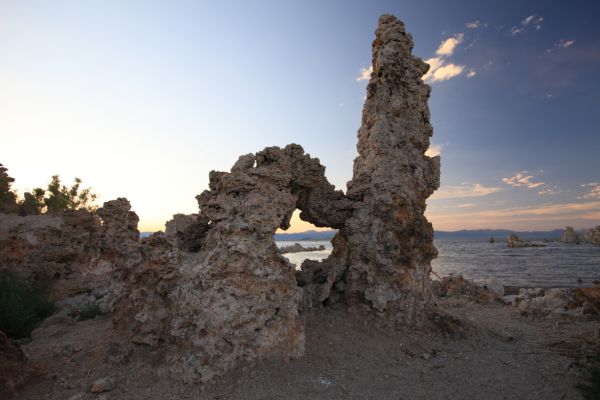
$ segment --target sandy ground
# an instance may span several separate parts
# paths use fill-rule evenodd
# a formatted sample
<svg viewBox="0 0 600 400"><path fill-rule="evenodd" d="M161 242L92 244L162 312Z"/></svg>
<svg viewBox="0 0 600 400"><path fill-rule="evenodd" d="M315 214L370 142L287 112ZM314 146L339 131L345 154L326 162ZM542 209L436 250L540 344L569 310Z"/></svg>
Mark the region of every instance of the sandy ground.
<svg viewBox="0 0 600 400"><path fill-rule="evenodd" d="M454 299L441 301L440 308L463 322L464 334L451 337L442 333L406 332L380 326L378 318L365 313L326 309L307 317L307 346L304 358L287 362L271 360L241 366L211 385L185 385L169 378L162 367L163 354L137 350L125 365L117 363L124 353L105 344L112 341L109 316L90 321L76 322L61 320L45 330L46 334L25 347L31 359L55 370L17 394L18 399L268 399L574 399L582 398L576 386L582 379L582 370L576 365L585 355L598 354L595 322L564 317L532 318L520 316L515 308L497 303L483 305ZM112 390L99 394L91 394L89 390L95 379L113 376L115 384Z"/></svg>

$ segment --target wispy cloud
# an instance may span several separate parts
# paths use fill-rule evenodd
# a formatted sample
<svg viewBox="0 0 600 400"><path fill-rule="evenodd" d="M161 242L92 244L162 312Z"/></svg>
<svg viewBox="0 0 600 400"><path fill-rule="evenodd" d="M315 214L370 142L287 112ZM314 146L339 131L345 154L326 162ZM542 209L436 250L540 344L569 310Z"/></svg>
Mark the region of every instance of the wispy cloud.
<svg viewBox="0 0 600 400"><path fill-rule="evenodd" d="M509 178L502 178L502 182L513 187L526 187L532 189L540 187L544 185L544 182L534 182L531 180L535 179L533 175L527 175L527 171L521 171L523 172L518 172L513 176Z"/></svg>
<svg viewBox="0 0 600 400"><path fill-rule="evenodd" d="M424 154L429 157L434 157L440 155L443 147L442 145L431 145Z"/></svg>
<svg viewBox="0 0 600 400"><path fill-rule="evenodd" d="M553 195L559 193L558 187L553 185L548 185L540 189L538 192L539 195L546 196Z"/></svg>
<svg viewBox="0 0 600 400"><path fill-rule="evenodd" d="M499 192L502 188L494 187L488 187L478 183L473 184L467 184L451 186L443 186L431 196L431 199L439 200L444 199L464 198L473 197L480 197Z"/></svg>
<svg viewBox="0 0 600 400"><path fill-rule="evenodd" d="M572 46L575 42L575 40L571 40L561 39L557 44L558 47L562 48L566 48Z"/></svg>
<svg viewBox="0 0 600 400"><path fill-rule="evenodd" d="M445 81L455 77L459 75L464 71L465 67L464 65L460 65L449 63L437 68L431 68L426 75L424 75L423 79L428 82L432 83Z"/></svg>
<svg viewBox="0 0 600 400"><path fill-rule="evenodd" d="M578 197L578 199L591 199L596 200L596 199L600 200L600 184L598 183L590 183L586 184L580 186L587 189L589 191L588 192Z"/></svg>
<svg viewBox="0 0 600 400"><path fill-rule="evenodd" d="M436 51L436 55L443 56L447 57L452 55L457 45L463 42L464 38L464 33L458 33L454 35L454 36L443 41L441 43Z"/></svg>
<svg viewBox="0 0 600 400"><path fill-rule="evenodd" d="M531 26L535 28L536 30L540 30L543 22L544 18L535 14L533 14L524 19L520 24L511 28L511 35L514 36L524 32L527 28Z"/></svg>
<svg viewBox="0 0 600 400"><path fill-rule="evenodd" d="M476 76L477 74L475 70L471 68L471 69L468 70L466 74L467 78L472 78Z"/></svg>
<svg viewBox="0 0 600 400"><path fill-rule="evenodd" d="M482 25L480 21L478 20L475 21L466 23L465 26L468 29L477 29L481 27Z"/></svg>
<svg viewBox="0 0 600 400"><path fill-rule="evenodd" d="M360 72L359 76L356 79L357 83L359 81L366 81L370 80L372 72L373 72L373 67L371 66L367 68L366 67L361 69Z"/></svg>
<svg viewBox="0 0 600 400"><path fill-rule="evenodd" d="M558 42L553 45L554 46L546 51L549 53L562 49L564 49L570 47L575 44L576 41L574 40L560 39Z"/></svg>
<svg viewBox="0 0 600 400"><path fill-rule="evenodd" d="M583 203L549 203L536 206L515 207L491 210L475 211L462 211L455 213L449 213L444 210L437 210L433 207L427 212L427 216L433 223L436 229L472 229L493 227L515 229L531 229L533 225L541 229L553 228L568 224L574 225L578 220L581 225L590 225L600 219L600 201Z"/></svg>
<svg viewBox="0 0 600 400"><path fill-rule="evenodd" d="M452 56L457 46L464 41L464 33L458 33L451 37L446 39L441 42L436 51L436 56L424 61L431 66L428 72L421 78L428 83L432 83L445 81L460 75L464 72L466 66L448 62L448 58Z"/></svg>

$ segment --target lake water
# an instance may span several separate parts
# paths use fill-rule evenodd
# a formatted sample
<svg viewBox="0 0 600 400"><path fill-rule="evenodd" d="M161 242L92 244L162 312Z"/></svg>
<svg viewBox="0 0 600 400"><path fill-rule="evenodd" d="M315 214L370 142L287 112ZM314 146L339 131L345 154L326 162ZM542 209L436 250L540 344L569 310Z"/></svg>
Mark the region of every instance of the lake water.
<svg viewBox="0 0 600 400"><path fill-rule="evenodd" d="M432 270L440 277L460 274L477 282L486 282L494 277L501 285L522 287L531 286L553 287L572 286L590 286L594 280L600 280L600 247L587 244L565 244L558 242L545 243L548 247L508 248L504 239L492 244L486 239L435 239L434 243L439 253L438 258L432 262ZM328 256L332 248L328 241L301 241L303 247L325 245L326 251L292 253L283 255L298 267L306 258L320 260ZM276 242L279 247L294 245L294 241Z"/></svg>
<svg viewBox="0 0 600 400"><path fill-rule="evenodd" d="M321 251L302 252L294 253L289 253L283 254L290 262L296 266L298 270L302 262L306 259L320 260L324 259L328 257L332 250L332 244L328 241L276 241L276 245L280 248L294 245L296 243L300 243L304 247L318 247L322 245L325 246L325 250Z"/></svg>

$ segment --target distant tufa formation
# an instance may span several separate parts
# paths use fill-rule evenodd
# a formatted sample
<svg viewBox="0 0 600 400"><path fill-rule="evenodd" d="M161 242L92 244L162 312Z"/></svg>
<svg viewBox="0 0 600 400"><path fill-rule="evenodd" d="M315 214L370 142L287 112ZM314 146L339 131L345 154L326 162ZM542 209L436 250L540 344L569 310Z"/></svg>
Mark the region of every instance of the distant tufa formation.
<svg viewBox="0 0 600 400"><path fill-rule="evenodd" d="M102 304L103 309L113 313L114 329L130 342L165 349L171 373L187 382L206 382L244 361L270 357L295 357L303 355L305 339L302 312L337 303L351 308L362 305L394 323L413 326L427 323L431 302L430 261L436 256L431 225L424 216L426 199L439 187L440 158L425 156L432 130L427 102L431 90L421 79L429 66L410 54L414 43L401 22L391 15L381 16L372 49L372 75L358 135L358 154L347 193L335 190L325 177L325 168L298 145L269 147L257 153L241 156L229 172L210 172L209 190L197 196L200 213L189 216L179 214L166 224L167 230L139 241L136 216L125 199L108 202L95 214L65 214L61 217L35 216L31 223L41 225L31 239L24 219L10 226L24 226L0 234L0 240L11 246L0 258L16 258L12 265L25 268L50 266L57 286L70 288L62 298L82 294ZM322 262L305 260L299 272L278 252L273 235L277 228L287 229L294 209L301 210L300 218L317 226L338 229L331 256Z"/></svg>
<svg viewBox="0 0 600 400"><path fill-rule="evenodd" d="M568 243L578 243L580 242L580 238L579 236L572 226L567 226L561 238L561 242Z"/></svg>
<svg viewBox="0 0 600 400"><path fill-rule="evenodd" d="M561 242L566 243L576 244L583 243L590 243L596 245L600 245L600 225L593 228L577 232L573 227L567 226L561 238Z"/></svg>

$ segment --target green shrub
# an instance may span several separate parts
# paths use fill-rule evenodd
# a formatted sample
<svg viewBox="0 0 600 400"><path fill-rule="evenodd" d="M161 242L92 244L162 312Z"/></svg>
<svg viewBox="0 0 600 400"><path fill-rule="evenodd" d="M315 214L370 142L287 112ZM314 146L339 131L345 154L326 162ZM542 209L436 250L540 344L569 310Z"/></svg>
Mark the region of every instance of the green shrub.
<svg viewBox="0 0 600 400"><path fill-rule="evenodd" d="M29 281L14 272L0 269L0 330L7 334L8 336L16 339L30 336L33 329L39 325L42 321L53 313L54 309L54 304L50 299L50 279L40 279L37 281Z"/></svg>
<svg viewBox="0 0 600 400"><path fill-rule="evenodd" d="M79 320L84 320L93 319L102 314L100 307L97 303L93 302L88 302L84 307L79 310L78 315L77 315Z"/></svg>

